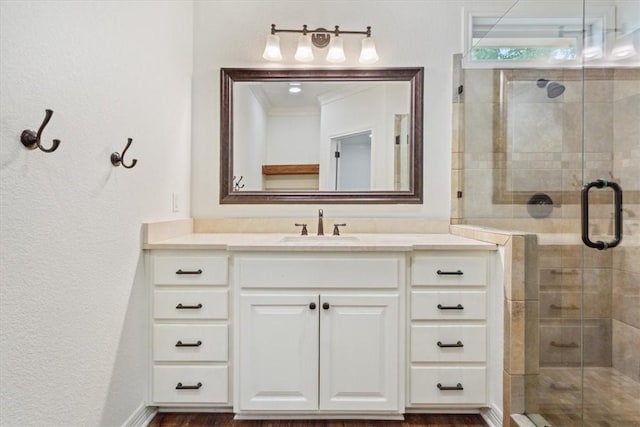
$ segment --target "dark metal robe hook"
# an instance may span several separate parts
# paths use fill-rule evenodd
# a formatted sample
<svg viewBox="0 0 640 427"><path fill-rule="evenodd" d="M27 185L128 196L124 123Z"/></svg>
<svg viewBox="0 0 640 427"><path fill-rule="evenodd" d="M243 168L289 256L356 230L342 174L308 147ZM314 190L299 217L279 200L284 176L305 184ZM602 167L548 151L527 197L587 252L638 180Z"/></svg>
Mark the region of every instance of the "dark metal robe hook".
<svg viewBox="0 0 640 427"><path fill-rule="evenodd" d="M128 142L127 142L126 146L121 155L117 152L111 153L111 163L116 167L121 165L126 168L132 168L137 164L137 159L132 159L131 164L127 166L124 162L124 157L132 142L132 138L128 138Z"/></svg>
<svg viewBox="0 0 640 427"><path fill-rule="evenodd" d="M243 176L239 176L241 177L236 181L236 176L233 176L233 183L234 191L238 191L246 186L244 184L240 185L241 182L243 178Z"/></svg>
<svg viewBox="0 0 640 427"><path fill-rule="evenodd" d="M27 129L22 132L20 139L23 145L28 148L31 149L39 148L41 151L49 153L55 151L58 147L61 141L57 139L53 139L53 145L49 148L44 148L41 144L41 139L42 133L44 129L47 125L52 116L53 111L49 109L45 109L45 118L37 132Z"/></svg>

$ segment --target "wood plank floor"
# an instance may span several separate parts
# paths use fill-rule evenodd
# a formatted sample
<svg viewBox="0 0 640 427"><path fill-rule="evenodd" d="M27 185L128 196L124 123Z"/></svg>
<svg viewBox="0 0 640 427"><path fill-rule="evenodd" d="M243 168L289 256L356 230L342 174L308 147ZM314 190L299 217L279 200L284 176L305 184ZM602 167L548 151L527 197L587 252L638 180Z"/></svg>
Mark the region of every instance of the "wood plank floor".
<svg viewBox="0 0 640 427"><path fill-rule="evenodd" d="M405 414L405 421L399 421L331 420L247 420L237 421L233 420L233 414L201 413L158 413L148 427L281 427L404 427L457 427L461 426L480 427L486 427L487 425L479 414L459 414L455 415L433 414Z"/></svg>

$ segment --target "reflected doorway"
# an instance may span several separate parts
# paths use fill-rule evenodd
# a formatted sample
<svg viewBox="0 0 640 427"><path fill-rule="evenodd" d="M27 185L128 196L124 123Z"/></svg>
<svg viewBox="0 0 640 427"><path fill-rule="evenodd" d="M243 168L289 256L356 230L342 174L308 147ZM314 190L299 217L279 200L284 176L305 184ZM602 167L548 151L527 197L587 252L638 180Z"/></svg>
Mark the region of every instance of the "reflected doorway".
<svg viewBox="0 0 640 427"><path fill-rule="evenodd" d="M332 138L331 143L333 149L335 164L334 189L338 191L365 191L371 189L371 155L372 133L369 129L368 131L341 136L337 138Z"/></svg>

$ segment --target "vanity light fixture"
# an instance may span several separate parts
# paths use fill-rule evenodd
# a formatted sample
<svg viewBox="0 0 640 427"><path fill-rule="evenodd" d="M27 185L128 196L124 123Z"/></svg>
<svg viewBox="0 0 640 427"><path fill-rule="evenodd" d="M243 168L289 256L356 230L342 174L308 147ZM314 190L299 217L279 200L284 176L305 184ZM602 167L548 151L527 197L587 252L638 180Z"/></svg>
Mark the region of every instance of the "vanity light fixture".
<svg viewBox="0 0 640 427"><path fill-rule="evenodd" d="M359 58L359 62L366 65L375 63L379 58L376 50L374 41L371 37L371 26L367 27L366 31L348 31L340 30L339 26L335 26L333 30L328 30L324 28L318 28L314 30L307 29L307 25L303 25L302 30L281 29L277 29L275 24L271 24L271 34L267 38L265 49L263 53L263 58L269 61L282 61L282 56L280 46L280 38L276 33L300 33L296 52L294 57L297 61L304 62L310 62L314 60L313 47L320 48L329 47L326 60L332 63L340 63L346 60L342 35L347 34L360 34L366 36L362 39L361 46L361 53Z"/></svg>

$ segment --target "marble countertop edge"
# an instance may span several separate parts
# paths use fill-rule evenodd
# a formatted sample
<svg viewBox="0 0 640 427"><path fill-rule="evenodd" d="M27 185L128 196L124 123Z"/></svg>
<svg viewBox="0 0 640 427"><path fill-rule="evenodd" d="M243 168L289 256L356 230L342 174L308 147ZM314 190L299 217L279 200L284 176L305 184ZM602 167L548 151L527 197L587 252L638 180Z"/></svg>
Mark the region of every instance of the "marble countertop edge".
<svg viewBox="0 0 640 427"><path fill-rule="evenodd" d="M292 234L274 233L191 233L167 239L144 243L143 248L148 250L161 249L168 250L172 249L244 251L301 251L306 252L315 251L349 251L404 252L416 250L446 250L455 249L478 250L495 250L497 245L450 234L428 234L398 233L346 234L342 236L301 236Z"/></svg>

